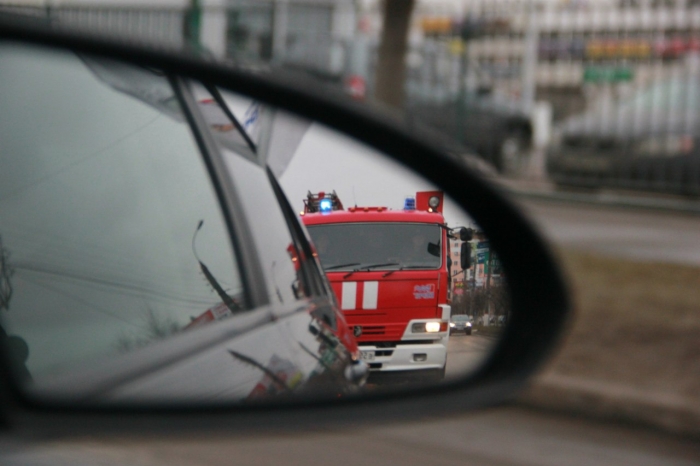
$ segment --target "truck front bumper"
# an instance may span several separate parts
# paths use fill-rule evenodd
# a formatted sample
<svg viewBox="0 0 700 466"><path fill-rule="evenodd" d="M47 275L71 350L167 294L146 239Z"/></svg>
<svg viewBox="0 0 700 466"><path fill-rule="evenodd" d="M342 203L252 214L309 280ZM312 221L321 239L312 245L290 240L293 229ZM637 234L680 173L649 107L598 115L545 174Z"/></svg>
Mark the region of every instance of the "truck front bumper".
<svg viewBox="0 0 700 466"><path fill-rule="evenodd" d="M440 370L446 366L447 348L440 339L434 343L416 343L406 342L406 344L399 343L392 347L379 347L369 344L360 344L361 357L369 366L371 372L411 371L436 369Z"/></svg>

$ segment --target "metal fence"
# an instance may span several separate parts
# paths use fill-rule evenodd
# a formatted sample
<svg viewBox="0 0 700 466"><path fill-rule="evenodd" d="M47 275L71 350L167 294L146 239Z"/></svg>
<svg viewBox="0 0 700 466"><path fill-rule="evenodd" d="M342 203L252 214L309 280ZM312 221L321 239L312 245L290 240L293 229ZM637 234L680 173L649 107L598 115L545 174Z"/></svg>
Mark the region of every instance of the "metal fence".
<svg viewBox="0 0 700 466"><path fill-rule="evenodd" d="M0 5L0 11L30 16L43 19L55 26L88 31L95 31L101 34L134 42L140 42L167 48L181 49L184 44L184 35L186 9L182 8L141 7L135 8L129 8L114 6L73 6L69 5L51 6L25 6L8 4Z"/></svg>
<svg viewBox="0 0 700 466"><path fill-rule="evenodd" d="M339 0L304 1L254 0L229 0L225 5L194 9L186 7L115 6L58 4L54 6L29 6L0 2L0 11L9 12L43 18L54 26L95 32L123 40L179 50L187 47L191 51L213 55L222 60L253 63L273 63L280 66L292 66L338 77L346 67L348 37L339 37L334 22L338 9L350 11Z"/></svg>
<svg viewBox="0 0 700 466"><path fill-rule="evenodd" d="M537 149L546 152L546 174L559 185L593 188L610 187L700 195L700 1L630 1L615 3L536 3L517 1L471 2L466 14L435 16L425 9L417 20L424 37L411 52L408 94L436 100L464 99L465 93L459 94L460 86L467 87L466 95L480 94L466 104L475 112L481 106L496 119L508 120L516 109L532 118L535 103L544 103L552 110L551 129ZM453 124L466 132L483 132L482 128L465 118Z"/></svg>
<svg viewBox="0 0 700 466"><path fill-rule="evenodd" d="M700 195L700 0L627 0L605 3L557 2L531 2L523 0L474 0L468 3L450 2L438 9L434 3L419 5L415 13L407 64L407 107L411 115L449 134L496 164L502 170L517 175L530 147L546 155L546 177L563 186L626 188ZM232 0L222 7L204 9L202 18L217 16L221 33L213 35L209 22L203 30L204 47L211 47L224 60L260 62L303 69L343 84L349 76L360 79L362 91L371 100L379 29L355 25L382 24L377 10L357 11L349 2L319 1ZM184 8L128 8L65 5L51 8L1 7L45 17L62 24L176 48L185 47L190 12ZM536 118L536 109L551 108L551 118ZM350 24L350 32L338 33L341 25ZM518 163L509 166L509 156Z"/></svg>

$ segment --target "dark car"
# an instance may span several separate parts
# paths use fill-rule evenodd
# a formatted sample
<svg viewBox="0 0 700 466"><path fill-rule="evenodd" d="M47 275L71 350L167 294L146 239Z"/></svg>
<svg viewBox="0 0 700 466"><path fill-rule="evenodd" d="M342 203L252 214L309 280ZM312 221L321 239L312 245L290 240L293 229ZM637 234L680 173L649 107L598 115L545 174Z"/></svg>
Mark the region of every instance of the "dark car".
<svg viewBox="0 0 700 466"><path fill-rule="evenodd" d="M518 103L493 91L489 86L467 91L463 101L453 94L440 99L417 93L409 94L407 109L410 118L427 125L447 135L475 152L494 165L501 174L518 174L523 168L532 140L532 127L530 119L522 110Z"/></svg>
<svg viewBox="0 0 700 466"><path fill-rule="evenodd" d="M458 315L453 315L451 318L449 326L450 326L450 335L454 332L463 332L467 335L472 335L472 323L470 318L468 315L460 314Z"/></svg>
<svg viewBox="0 0 700 466"><path fill-rule="evenodd" d="M557 184L594 187L605 186L658 190L688 194L700 194L700 76L692 74L664 79L636 91L622 101L616 102L604 101L595 108L567 119L558 126L556 136L549 150L547 166L551 177Z"/></svg>

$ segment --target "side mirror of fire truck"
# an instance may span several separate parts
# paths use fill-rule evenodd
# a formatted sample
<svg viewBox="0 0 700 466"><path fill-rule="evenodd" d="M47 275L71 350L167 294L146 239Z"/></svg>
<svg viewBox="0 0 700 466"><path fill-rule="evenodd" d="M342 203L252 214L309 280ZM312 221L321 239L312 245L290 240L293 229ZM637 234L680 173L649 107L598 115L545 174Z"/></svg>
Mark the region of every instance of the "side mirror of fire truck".
<svg viewBox="0 0 700 466"><path fill-rule="evenodd" d="M459 231L459 237L461 241L466 242L471 241L473 237L474 233L473 229L464 227L461 227Z"/></svg>
<svg viewBox="0 0 700 466"><path fill-rule="evenodd" d="M460 266L463 270L468 270L471 266L471 245L467 242L463 242L460 247Z"/></svg>

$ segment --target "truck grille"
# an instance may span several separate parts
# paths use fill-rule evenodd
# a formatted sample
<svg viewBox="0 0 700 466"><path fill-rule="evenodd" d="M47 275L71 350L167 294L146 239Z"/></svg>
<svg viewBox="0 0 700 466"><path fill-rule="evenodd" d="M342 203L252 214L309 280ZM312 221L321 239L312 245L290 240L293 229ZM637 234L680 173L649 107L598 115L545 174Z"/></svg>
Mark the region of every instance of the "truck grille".
<svg viewBox="0 0 700 466"><path fill-rule="evenodd" d="M363 326L362 329L362 335L368 336L372 336L385 335L386 333L386 327L384 326Z"/></svg>

